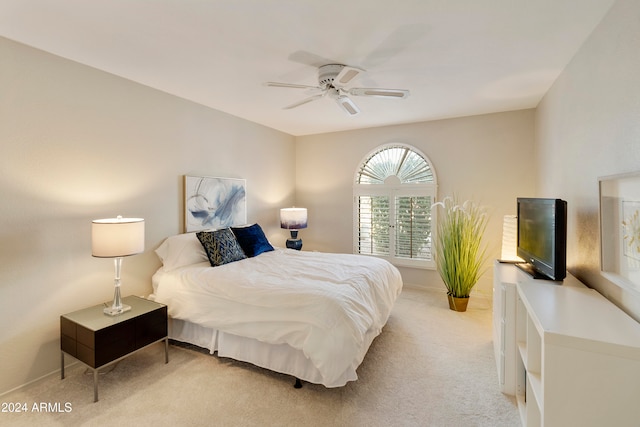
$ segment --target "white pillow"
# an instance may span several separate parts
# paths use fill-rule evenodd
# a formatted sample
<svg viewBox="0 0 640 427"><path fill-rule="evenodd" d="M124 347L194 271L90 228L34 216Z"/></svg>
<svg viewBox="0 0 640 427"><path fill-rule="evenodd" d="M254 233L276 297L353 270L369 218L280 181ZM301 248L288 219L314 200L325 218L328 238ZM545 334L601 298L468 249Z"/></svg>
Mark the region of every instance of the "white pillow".
<svg viewBox="0 0 640 427"><path fill-rule="evenodd" d="M197 237L195 233L186 233L168 237L155 251L162 261L163 265L165 271L170 271L183 266L208 261L208 258L204 249Z"/></svg>

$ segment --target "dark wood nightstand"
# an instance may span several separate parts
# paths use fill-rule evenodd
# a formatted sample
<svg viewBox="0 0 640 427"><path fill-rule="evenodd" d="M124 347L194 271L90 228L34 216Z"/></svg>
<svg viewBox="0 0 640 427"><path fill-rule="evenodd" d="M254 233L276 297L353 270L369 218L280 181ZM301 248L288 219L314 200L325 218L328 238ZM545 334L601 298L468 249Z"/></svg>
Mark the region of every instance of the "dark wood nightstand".
<svg viewBox="0 0 640 427"><path fill-rule="evenodd" d="M61 370L61 378L64 379L64 357L65 353L77 359L93 370L94 382L94 402L98 401L98 370L103 367L112 364L137 351L160 341L165 341L165 363L168 363L168 337L167 306L150 300L135 296L129 296L122 299L123 304L131 305L131 310L115 316L106 315L103 311L105 304L98 305L60 316Z"/></svg>

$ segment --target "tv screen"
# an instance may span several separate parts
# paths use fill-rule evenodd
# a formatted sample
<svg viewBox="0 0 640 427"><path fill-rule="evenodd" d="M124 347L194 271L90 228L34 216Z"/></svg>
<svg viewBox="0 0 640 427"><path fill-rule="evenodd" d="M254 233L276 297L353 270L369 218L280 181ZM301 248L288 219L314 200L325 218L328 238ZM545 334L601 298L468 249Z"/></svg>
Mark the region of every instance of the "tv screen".
<svg viewBox="0 0 640 427"><path fill-rule="evenodd" d="M559 199L527 198L517 198L518 215L517 240L517 254L526 262L518 266L536 278L560 281L566 277L566 236L567 206L566 201Z"/></svg>

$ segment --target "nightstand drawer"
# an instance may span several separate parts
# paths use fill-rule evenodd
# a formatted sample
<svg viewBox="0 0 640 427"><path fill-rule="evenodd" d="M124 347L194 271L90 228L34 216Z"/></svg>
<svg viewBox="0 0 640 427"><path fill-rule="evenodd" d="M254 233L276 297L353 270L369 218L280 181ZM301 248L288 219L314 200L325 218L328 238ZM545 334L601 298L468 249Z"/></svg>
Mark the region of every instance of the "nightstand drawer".
<svg viewBox="0 0 640 427"><path fill-rule="evenodd" d="M93 368L97 368L129 353L136 349L135 328L135 322L133 318L131 320L113 325L97 331L93 331L80 325L75 324L64 326L65 331L65 335L61 336L61 349L81 361ZM72 327L75 327L75 340L73 340Z"/></svg>
<svg viewBox="0 0 640 427"><path fill-rule="evenodd" d="M135 339L136 347L142 347L165 337L168 335L167 310L166 305L160 309L149 313L143 316L136 318Z"/></svg>

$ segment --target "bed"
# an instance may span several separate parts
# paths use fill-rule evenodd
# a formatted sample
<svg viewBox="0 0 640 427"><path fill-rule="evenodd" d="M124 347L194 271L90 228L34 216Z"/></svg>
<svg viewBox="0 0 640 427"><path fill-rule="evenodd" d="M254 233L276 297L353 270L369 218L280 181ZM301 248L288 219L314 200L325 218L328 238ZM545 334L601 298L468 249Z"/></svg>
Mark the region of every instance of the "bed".
<svg viewBox="0 0 640 427"><path fill-rule="evenodd" d="M205 232L181 234L167 238L156 251L163 263L153 276L153 299L167 305L170 318L169 333L171 339L205 348L221 357L227 357L292 376L297 379L330 387L339 387L357 379L356 371L375 337L380 334L402 289L402 279L397 269L382 259L359 255L309 252L273 247L268 242L258 224L250 226ZM236 253L228 260L219 252L228 252L231 245Z"/></svg>

